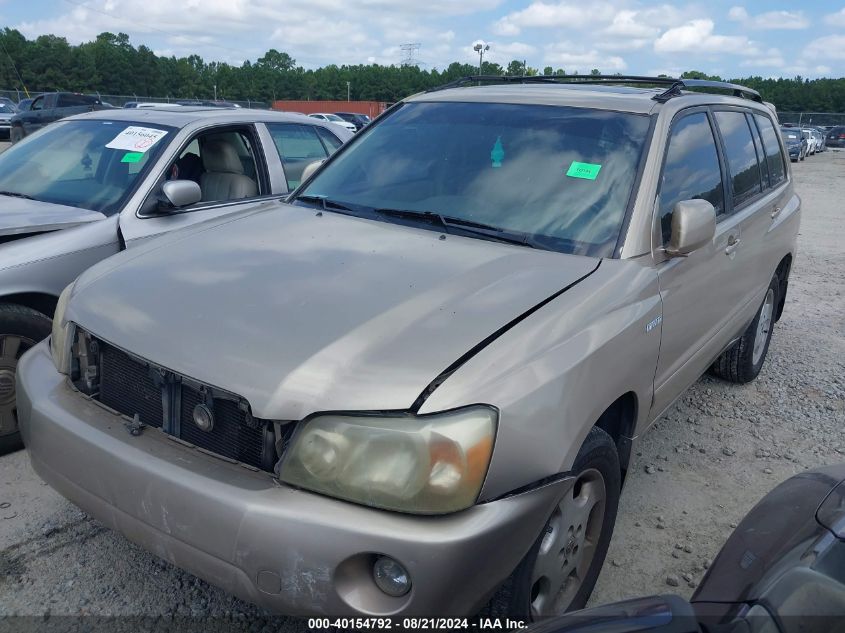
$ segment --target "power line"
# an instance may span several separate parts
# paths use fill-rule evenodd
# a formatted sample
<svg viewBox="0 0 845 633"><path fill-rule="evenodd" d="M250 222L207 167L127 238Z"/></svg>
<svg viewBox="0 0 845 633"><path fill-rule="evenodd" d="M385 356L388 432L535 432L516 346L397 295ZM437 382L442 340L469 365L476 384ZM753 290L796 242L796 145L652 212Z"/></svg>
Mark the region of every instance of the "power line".
<svg viewBox="0 0 845 633"><path fill-rule="evenodd" d="M407 43L400 45L400 48L405 54L401 62L401 66L407 66L418 65L420 62L414 58L415 53L421 49L421 43Z"/></svg>
<svg viewBox="0 0 845 633"><path fill-rule="evenodd" d="M3 41L4 37L0 37L0 46L2 46L4 52L8 58L13 70L19 81L27 97L29 97L29 93L15 64L14 60L8 52Z"/></svg>

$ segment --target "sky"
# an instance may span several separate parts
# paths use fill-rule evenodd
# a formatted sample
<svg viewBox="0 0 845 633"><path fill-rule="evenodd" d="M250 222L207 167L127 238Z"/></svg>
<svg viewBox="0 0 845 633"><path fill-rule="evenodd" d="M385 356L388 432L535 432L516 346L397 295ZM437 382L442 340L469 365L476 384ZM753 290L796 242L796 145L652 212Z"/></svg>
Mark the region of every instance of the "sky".
<svg viewBox="0 0 845 633"><path fill-rule="evenodd" d="M414 56L422 68L443 68L453 61L479 63L473 45L480 40L491 47L484 58L505 65L513 59L526 60L529 66L541 69L547 66L586 73L595 67L605 73L676 75L692 69L727 77L845 77L845 0L810 0L779 3L775 0L709 0L705 2L671 3L655 0L124 0L0 0L0 23L17 29L30 38L47 33L64 36L72 43L91 40L101 31L126 32L134 45L146 44L161 56L199 54L207 61L224 61L239 66L245 59L255 60L271 47L288 53L306 69L331 64L400 64L405 56L401 44L420 43Z"/></svg>

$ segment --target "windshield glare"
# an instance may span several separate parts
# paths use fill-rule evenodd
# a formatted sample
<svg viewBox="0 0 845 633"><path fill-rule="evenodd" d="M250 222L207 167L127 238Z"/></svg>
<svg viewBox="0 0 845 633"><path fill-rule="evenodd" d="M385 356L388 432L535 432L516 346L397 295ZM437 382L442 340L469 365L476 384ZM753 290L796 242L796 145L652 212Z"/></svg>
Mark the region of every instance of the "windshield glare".
<svg viewBox="0 0 845 633"><path fill-rule="evenodd" d="M76 120L54 123L11 147L0 155L0 191L22 194L37 200L97 211L109 215L119 211L128 194L174 135L172 127L122 121ZM122 133L130 127L152 130L136 140Z"/></svg>
<svg viewBox="0 0 845 633"><path fill-rule="evenodd" d="M648 116L580 108L515 104L443 102L407 104L363 133L362 137L341 154L300 193L365 207L426 211L531 235L555 251L603 256L612 254L617 241L649 129Z"/></svg>

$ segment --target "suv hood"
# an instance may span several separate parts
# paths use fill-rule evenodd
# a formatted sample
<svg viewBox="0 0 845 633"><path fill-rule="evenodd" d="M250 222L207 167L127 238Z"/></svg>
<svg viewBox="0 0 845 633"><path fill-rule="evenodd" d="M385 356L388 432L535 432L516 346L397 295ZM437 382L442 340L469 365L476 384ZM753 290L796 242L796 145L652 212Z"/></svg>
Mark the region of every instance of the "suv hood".
<svg viewBox="0 0 845 633"><path fill-rule="evenodd" d="M438 232L280 204L261 211L171 235L146 247L129 250L86 272L77 283L66 314L68 319L103 339L156 364L247 398L256 417L295 420L319 410L407 410L429 382L474 346L535 305L595 270L600 260L450 235L441 240Z"/></svg>
<svg viewBox="0 0 845 633"><path fill-rule="evenodd" d="M102 213L85 209L16 197L0 195L0 236L38 233L73 227L84 223L105 219Z"/></svg>

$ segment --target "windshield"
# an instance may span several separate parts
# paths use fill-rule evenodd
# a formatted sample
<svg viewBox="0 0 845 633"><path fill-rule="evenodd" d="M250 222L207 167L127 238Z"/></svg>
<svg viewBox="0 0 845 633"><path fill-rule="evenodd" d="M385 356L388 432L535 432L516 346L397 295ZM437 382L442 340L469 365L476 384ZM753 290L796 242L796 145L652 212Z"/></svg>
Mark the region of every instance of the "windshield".
<svg viewBox="0 0 845 633"><path fill-rule="evenodd" d="M345 120L339 116L335 114L324 114L323 116L327 119L331 121L341 122L345 122Z"/></svg>
<svg viewBox="0 0 845 633"><path fill-rule="evenodd" d="M648 116L570 107L487 103L447 103L409 103L371 127L296 196L318 196L351 207L428 212L526 235L550 250L600 256L611 255L618 239L649 128Z"/></svg>
<svg viewBox="0 0 845 633"><path fill-rule="evenodd" d="M20 195L42 201L99 211L107 215L117 212L135 185L174 135L172 127L122 121L90 120L75 120L55 123L14 145L0 155L0 190L8 195Z"/></svg>
<svg viewBox="0 0 845 633"><path fill-rule="evenodd" d="M17 111L14 107L9 104L5 103L0 103L0 113L14 113Z"/></svg>

